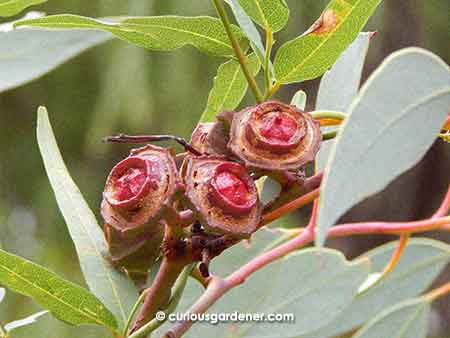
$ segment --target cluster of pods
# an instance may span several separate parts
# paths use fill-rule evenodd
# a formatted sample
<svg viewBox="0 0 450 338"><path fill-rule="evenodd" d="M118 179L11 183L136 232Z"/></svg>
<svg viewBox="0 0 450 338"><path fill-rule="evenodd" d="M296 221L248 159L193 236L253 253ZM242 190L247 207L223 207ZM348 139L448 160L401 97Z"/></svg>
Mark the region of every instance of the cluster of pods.
<svg viewBox="0 0 450 338"><path fill-rule="evenodd" d="M118 266L126 270L133 279L137 280L146 278L148 268L161 253L161 245L164 241L164 229L173 222L182 228L187 241L200 234L203 238L214 239L227 238L238 239L247 238L258 229L263 208L258 195L255 180L262 176L269 176L276 179L288 174L299 175L305 164L313 160L320 146L321 134L318 123L308 114L295 107L275 101L269 101L237 112L225 112L218 114L216 122L199 124L192 134L190 145L192 151L176 154L171 149L148 145L131 151L130 155L115 166L107 179L101 207L101 212L105 222L104 230L109 246L111 260Z"/></svg>

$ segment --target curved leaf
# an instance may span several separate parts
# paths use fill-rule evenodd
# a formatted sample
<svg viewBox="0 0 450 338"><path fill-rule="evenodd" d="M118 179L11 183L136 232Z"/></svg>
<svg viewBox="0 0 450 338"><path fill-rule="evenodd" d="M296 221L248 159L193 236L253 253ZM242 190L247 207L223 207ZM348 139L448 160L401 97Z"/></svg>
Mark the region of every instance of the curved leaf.
<svg viewBox="0 0 450 338"><path fill-rule="evenodd" d="M433 143L448 113L450 102L450 75L449 68L441 59L429 52L416 48L408 48L393 54L386 59L365 84L350 109L348 118L344 121L329 158L321 191L321 198L318 215L318 230L316 238L316 245L323 245L327 230L350 208L367 197L380 191L401 173L410 168L420 160Z"/></svg>
<svg viewBox="0 0 450 338"><path fill-rule="evenodd" d="M224 27L219 19L208 17L157 16L153 17L128 17L120 22L102 21L86 17L71 15L55 15L41 18L17 21L14 26L34 26L48 28L74 28L97 29L107 31L126 41L151 50L164 51L171 51L187 45L191 45L206 53L217 56L234 57L234 51ZM248 43L238 27L234 26L232 28L237 38L244 47Z"/></svg>
<svg viewBox="0 0 450 338"><path fill-rule="evenodd" d="M275 60L274 65L277 81L284 84L302 81L315 78L321 75L332 66L339 56L356 37L381 1L382 0L332 0L329 4L319 20L305 33L301 36L284 44L278 51Z"/></svg>
<svg viewBox="0 0 450 338"><path fill-rule="evenodd" d="M207 105L200 120L202 122L210 122L215 121L216 114L222 111L235 109L243 99L248 88L248 84L239 62L231 60L219 66L215 79L214 77L214 85L209 95ZM254 76L259 72L261 65L258 58L255 54L251 54L249 57L248 65L251 72Z"/></svg>
<svg viewBox="0 0 450 338"><path fill-rule="evenodd" d="M342 312L335 320L316 331L310 333L311 337L331 338L349 331L363 324L385 309L395 304L417 296L426 290L450 261L450 245L435 240L420 238L411 238L394 270L387 276L376 284L357 296L351 305ZM362 255L362 259L370 259L372 272L381 272L385 268L399 242L392 242L376 248ZM379 337L392 337L382 335Z"/></svg>
<svg viewBox="0 0 450 338"><path fill-rule="evenodd" d="M18 30L5 32L0 32L0 53L1 57L0 68L0 92L12 89L37 79L60 65L70 59L90 48L110 40L114 37L110 33L89 30L54 31L33 29L22 29Z"/></svg>
<svg viewBox="0 0 450 338"><path fill-rule="evenodd" d="M45 268L19 257L6 252L0 249L0 282L7 287L16 292L31 297L43 307L49 310L55 317L72 325L93 324L104 326L113 330L117 329L117 323L114 317L91 293L77 285L63 279Z"/></svg>
<svg viewBox="0 0 450 338"><path fill-rule="evenodd" d="M28 7L46 2L48 0L1 0L0 3L0 17L4 17L13 16L19 13Z"/></svg>
<svg viewBox="0 0 450 338"><path fill-rule="evenodd" d="M247 14L259 25L266 30L269 30L273 32L277 32L283 28L286 24L288 20L289 16L289 9L285 1L286 0L237 0Z"/></svg>
<svg viewBox="0 0 450 338"><path fill-rule="evenodd" d="M94 215L70 176L59 151L48 117L45 107L40 107L38 111L37 132L38 144L50 182L54 191L59 208L65 220L76 249L84 276L90 289L115 315L119 320L126 321L129 312L137 298L137 293L131 281L118 271L104 258L107 254L107 246L103 233L96 220Z"/></svg>
<svg viewBox="0 0 450 338"><path fill-rule="evenodd" d="M427 336L428 320L431 308L429 302L421 298L408 301L397 305L384 311L374 318L356 333L352 338L375 338L384 337L407 338L424 338Z"/></svg>

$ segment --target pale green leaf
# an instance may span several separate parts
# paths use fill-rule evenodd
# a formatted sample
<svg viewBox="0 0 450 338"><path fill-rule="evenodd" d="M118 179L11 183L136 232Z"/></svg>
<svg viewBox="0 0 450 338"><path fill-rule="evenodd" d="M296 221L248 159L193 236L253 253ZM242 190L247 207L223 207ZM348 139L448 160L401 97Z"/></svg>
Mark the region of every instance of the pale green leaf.
<svg viewBox="0 0 450 338"><path fill-rule="evenodd" d="M302 81L315 78L321 75L334 64L340 55L357 36L379 4L382 0L332 0L327 7L324 13L329 20L324 20L325 23L317 29L306 33L299 37L282 45L277 53L274 64L275 72L277 81L284 84ZM334 21L332 18L334 14Z"/></svg>
<svg viewBox="0 0 450 338"><path fill-rule="evenodd" d="M0 250L0 283L5 286L14 291L32 298L44 308L49 310L55 317L72 325L93 324L104 326L114 330L117 328L117 323L115 318L99 300L86 290L77 285L63 279L45 268L19 257L2 250Z"/></svg>
<svg viewBox="0 0 450 338"><path fill-rule="evenodd" d="M46 311L41 311L25 318L11 322L5 325L4 327L7 332L10 332L16 329L33 324L34 323L41 317L50 312Z"/></svg>
<svg viewBox="0 0 450 338"><path fill-rule="evenodd" d="M47 1L48 0L0 0L0 17L4 17L13 16L19 13L28 7L35 5L41 4Z"/></svg>
<svg viewBox="0 0 450 338"><path fill-rule="evenodd" d="M107 254L107 246L103 233L96 220L94 215L68 172L60 153L48 117L45 107L40 107L38 111L37 134L39 147L50 182L54 191L59 208L65 220L76 248L82 270L89 288L110 310L121 321L125 321L132 306L137 298L137 293L131 281L115 269L105 258Z"/></svg>
<svg viewBox="0 0 450 338"><path fill-rule="evenodd" d="M324 74L320 82L316 104L316 110L327 110L347 112L359 89L362 72L368 49L370 40L373 33L364 32L359 34L355 40L341 55L331 69ZM317 170L322 170L325 166L334 140L326 142L322 142L320 150L316 157L316 166ZM328 131L336 129L336 127L322 127L322 131Z"/></svg>
<svg viewBox="0 0 450 338"><path fill-rule="evenodd" d="M248 83L240 65L238 61L230 60L219 67L215 78L213 87L209 95L207 105L200 120L202 122L210 122L215 121L216 114L222 111L233 110L239 105L248 89ZM248 66L253 76L255 76L259 71L261 65L258 58L255 54L251 54L248 59Z"/></svg>
<svg viewBox="0 0 450 338"><path fill-rule="evenodd" d="M169 16L141 17L128 17L124 19L112 19L102 21L86 17L71 15L55 15L36 19L22 20L16 23L15 26L34 26L48 28L74 28L97 29L107 31L126 41L151 50L162 51L171 51L187 45L191 45L206 53L217 56L234 57L234 51L224 27L219 19L210 17L191 17ZM239 28L233 25L232 30L237 38L244 47L247 43L246 39Z"/></svg>
<svg viewBox="0 0 450 338"><path fill-rule="evenodd" d="M300 90L296 92L293 97L290 104L293 105L302 110L306 110L305 109L307 98L307 94L302 90Z"/></svg>
<svg viewBox="0 0 450 338"><path fill-rule="evenodd" d="M264 57L266 52L262 41L261 36L254 24L245 12L237 0L225 0L232 10L237 22L244 33L253 45L256 53L257 53L262 63L264 62Z"/></svg>
<svg viewBox="0 0 450 338"><path fill-rule="evenodd" d="M356 333L352 338L377 338L384 337L407 338L425 338L427 335L428 323L428 319L430 312L430 306L429 302L422 298L418 298L398 304L384 311L374 318Z"/></svg>
<svg viewBox="0 0 450 338"><path fill-rule="evenodd" d="M450 245L430 239L418 238L411 238L408 243L398 263L392 272L374 285L357 296L352 304L341 313L335 320L316 331L310 333L311 337L331 338L360 326L388 307L411 298L415 297L425 291L450 261ZM399 242L391 242L366 253L360 257L370 259L372 273L383 272Z"/></svg>
<svg viewBox="0 0 450 338"><path fill-rule="evenodd" d="M105 32L88 30L55 31L36 29L21 29L16 31L0 32L0 53L1 57L0 66L0 92L15 88L37 79L75 56L92 47L100 44L112 39L113 35Z"/></svg>
<svg viewBox="0 0 450 338"><path fill-rule="evenodd" d="M286 24L288 20L289 16L289 9L285 1L286 0L237 0L247 14L249 16L259 25L265 29L273 32L277 32L283 28Z"/></svg>
<svg viewBox="0 0 450 338"><path fill-rule="evenodd" d="M226 338L236 337L249 338L276 338L291 337L317 328L337 316L345 307L349 305L356 294L358 287L367 277L369 273L369 266L368 261L348 262L341 253L334 250L305 249L268 265L248 278L244 284L234 289L225 295L207 312L212 313L232 313L236 311L240 313L293 313L295 317L295 322L277 323L223 323L216 325L197 323L186 333L187 338L207 337ZM271 245L274 233L262 230L255 234L254 238L248 243L242 243L230 249L213 261L212 272L217 275L225 276L233 271ZM202 290L192 281L185 292L186 298L182 300L182 304L177 312L184 311L195 299ZM155 336L160 336L160 330Z"/></svg>
<svg viewBox="0 0 450 338"><path fill-rule="evenodd" d="M424 155L433 143L447 115L450 104L450 69L441 59L429 52L416 48L408 48L393 54L386 59L365 84L351 107L347 118L341 127L327 164L324 180L321 187L321 199L318 214L318 229L316 239L316 245L323 245L327 231L346 211L359 202L383 189L400 174L415 165Z"/></svg>

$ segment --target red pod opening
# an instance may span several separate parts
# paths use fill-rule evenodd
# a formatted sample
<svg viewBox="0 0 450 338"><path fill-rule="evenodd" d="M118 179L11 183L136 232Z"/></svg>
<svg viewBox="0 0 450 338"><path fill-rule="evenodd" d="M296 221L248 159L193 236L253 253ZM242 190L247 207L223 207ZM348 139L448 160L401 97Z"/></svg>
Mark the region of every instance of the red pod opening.
<svg viewBox="0 0 450 338"><path fill-rule="evenodd" d="M155 163L149 160L136 157L128 157L116 165L112 170L107 181L104 193L104 197L112 206L120 208L133 208L139 206L140 201L156 186L155 173Z"/></svg>
<svg viewBox="0 0 450 338"><path fill-rule="evenodd" d="M295 118L287 112L279 111L266 112L256 111L251 118L251 122L247 124L246 131L246 136L248 141L264 149L277 153L285 153L296 147L302 140L306 133L305 123L301 117L297 116Z"/></svg>
<svg viewBox="0 0 450 338"><path fill-rule="evenodd" d="M223 162L215 168L213 176L210 181L210 190L209 197L212 203L215 204L226 212L235 215L240 215L248 213L257 203L257 191L250 177L244 167L236 163L230 162Z"/></svg>

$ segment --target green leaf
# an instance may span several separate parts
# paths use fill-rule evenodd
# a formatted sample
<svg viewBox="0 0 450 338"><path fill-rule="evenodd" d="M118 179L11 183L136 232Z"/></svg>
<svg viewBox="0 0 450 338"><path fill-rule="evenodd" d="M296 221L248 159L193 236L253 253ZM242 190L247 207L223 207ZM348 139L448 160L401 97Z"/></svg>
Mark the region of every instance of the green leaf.
<svg viewBox="0 0 450 338"><path fill-rule="evenodd" d="M376 284L357 296L352 304L341 313L335 320L316 331L310 333L310 337L330 338L349 331L363 324L385 309L395 304L417 296L426 290L450 261L450 245L435 240L420 238L412 238L408 242L404 252L394 270L384 278ZM390 242L362 255L361 259L369 258L371 265L371 269L373 273L382 271L389 261L399 242ZM381 335L378 337L396 337Z"/></svg>
<svg viewBox="0 0 450 338"><path fill-rule="evenodd" d="M15 88L37 79L75 56L92 47L110 40L114 37L107 32L81 30L63 31L55 31L32 29L22 29L13 31L0 32L0 53L1 57L0 68L0 92Z"/></svg>
<svg viewBox="0 0 450 338"><path fill-rule="evenodd" d="M68 172L60 153L48 117L45 107L40 107L38 111L37 135L39 147L50 182L54 191L59 208L63 215L76 248L82 270L89 288L110 310L120 321L125 321L137 297L137 293L131 281L115 269L105 258L107 254L107 247L103 233L96 220L94 215Z"/></svg>
<svg viewBox="0 0 450 338"><path fill-rule="evenodd" d="M19 13L25 9L30 6L41 4L47 1L48 0L1 0L0 3L0 17L4 17L13 16Z"/></svg>
<svg viewBox="0 0 450 338"><path fill-rule="evenodd" d="M207 105L200 120L202 122L208 122L215 121L216 114L222 111L233 110L239 105L248 89L248 84L239 62L232 60L230 60L219 67L215 78L213 87L209 95ZM255 54L251 54L249 57L248 66L254 77L259 71L261 65L258 58Z"/></svg>
<svg viewBox="0 0 450 338"><path fill-rule="evenodd" d="M350 208L364 199L380 191L400 174L410 168L420 160L433 143L447 115L450 104L450 95L449 68L440 58L429 52L416 48L408 48L390 55L364 85L349 111L348 117L341 127L328 162L321 190L321 199L318 214L318 230L316 238L316 245L323 245L327 230Z"/></svg>
<svg viewBox="0 0 450 338"><path fill-rule="evenodd" d="M41 311L25 318L11 322L5 325L4 327L6 331L6 332L10 332L16 329L26 326L28 326L36 322L38 318L42 317L43 316L49 312L47 311Z"/></svg>
<svg viewBox="0 0 450 338"><path fill-rule="evenodd" d="M326 110L347 112L352 102L357 95L359 88L363 69L371 37L373 33L365 32L359 35L341 55L331 69L324 74L320 82L316 103L316 110ZM316 158L316 166L317 170L324 169L329 155L333 141L323 142ZM336 127L322 127L322 131L328 131L336 129Z"/></svg>
<svg viewBox="0 0 450 338"><path fill-rule="evenodd" d="M356 294L358 287L367 277L369 273L369 261L353 263L348 262L340 252L333 250L313 249L301 250L265 267L248 278L244 284L228 293L208 312L215 313L229 313L235 311L242 313L292 313L295 317L294 322L274 323L255 322L223 324L215 326L207 325L198 325L194 326L190 337L199 337L203 331L203 336L214 337L229 337L232 331L236 336L244 338L273 338L292 337L307 333L332 320L347 306L351 303Z"/></svg>
<svg viewBox="0 0 450 338"><path fill-rule="evenodd" d="M72 325L93 324L104 326L113 330L117 330L117 323L115 318L99 300L86 290L77 285L63 279L52 272L38 265L0 249L0 282L11 290L32 298L43 307L48 310L57 318Z"/></svg>
<svg viewBox="0 0 450 338"><path fill-rule="evenodd" d="M234 337L247 338L279 338L297 336L330 321L352 301L360 284L366 279L369 273L369 265L367 260L353 263L346 261L342 254L334 250L306 249L290 255L265 267L247 279L245 283L226 294L210 309L209 313L231 313L235 311L242 313L294 313L296 323L225 323L214 325L197 323L186 334L187 338L207 337L226 338ZM212 262L211 270L213 274L224 277L264 251L279 237L273 230L260 229L248 243L243 242L226 251ZM197 282L191 281L188 285L177 312L185 311L202 292ZM164 326L155 336L160 336L168 326Z"/></svg>
<svg viewBox="0 0 450 338"><path fill-rule="evenodd" d="M312 79L320 76L333 65L340 55L357 36L379 4L382 0L332 0L322 15L322 25L320 25L320 18L310 30L293 40L288 42L281 46L277 53L274 64L276 77L278 82L284 84Z"/></svg>
<svg viewBox="0 0 450 338"><path fill-rule="evenodd" d="M307 94L302 90L300 90L296 92L293 97L290 104L293 105L302 110L306 110L305 109L307 98Z"/></svg>
<svg viewBox="0 0 450 338"><path fill-rule="evenodd" d="M114 22L120 19L109 18L109 21L101 21L86 17L71 15L56 15L35 19L23 20L16 23L15 26L35 26L47 28L75 28L98 29L107 31L126 41L151 50L162 51L171 51L187 45L191 45L206 53L216 56L234 57L234 52L224 27L219 19L208 17L190 17L168 16L142 17L128 17L118 22ZM233 25L232 30L243 47L247 46L247 41L239 28Z"/></svg>
<svg viewBox="0 0 450 338"><path fill-rule="evenodd" d="M258 31L255 25L247 15L237 0L224 0L229 5L232 10L237 22L242 30L253 45L255 50L260 58L261 63L263 63L266 51L264 46L262 42L261 36Z"/></svg>
<svg viewBox="0 0 450 338"><path fill-rule="evenodd" d="M277 32L283 28L286 24L288 20L289 16L289 8L284 0L237 0L247 14L259 25L265 29L273 32Z"/></svg>
<svg viewBox="0 0 450 338"><path fill-rule="evenodd" d="M420 298L407 301L396 305L384 311L374 318L356 333L352 338L375 338L384 337L407 338L424 338L427 336L428 320L431 308L429 302L424 299Z"/></svg>

